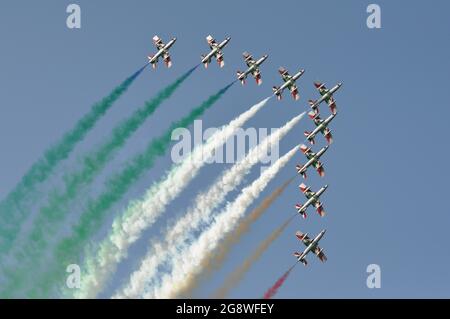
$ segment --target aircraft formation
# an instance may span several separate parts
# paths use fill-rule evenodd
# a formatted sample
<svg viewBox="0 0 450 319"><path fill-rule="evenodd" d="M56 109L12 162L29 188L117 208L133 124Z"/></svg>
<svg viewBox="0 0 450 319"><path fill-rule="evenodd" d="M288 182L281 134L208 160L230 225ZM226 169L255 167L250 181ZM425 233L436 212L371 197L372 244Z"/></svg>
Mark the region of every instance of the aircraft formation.
<svg viewBox="0 0 450 319"><path fill-rule="evenodd" d="M325 171L320 159L328 149L333 140L330 128L328 127L331 122L337 115L337 109L336 102L333 95L343 84L339 83L329 90L323 83L315 82L315 86L321 96L318 100L308 100L311 110L308 115L313 121L315 128L312 132L306 131L304 133L307 141L314 145L316 134L321 133L328 144L315 153L310 148L303 144L300 147L300 151L304 154L308 161L303 165L296 165L297 173L305 179L307 178L306 172L309 167L313 166L320 177L325 177ZM300 191L303 193L307 200L304 204L296 204L295 207L297 211L303 218L307 218L307 210L310 205L314 206L317 212L321 217L325 217L325 211L320 200L321 195L327 190L328 185L323 186L316 192L312 191L310 186L301 183L299 186ZM326 230L322 230L315 238L311 240L306 233L297 232L296 236L307 248L301 253L295 251L294 255L305 267L308 263L306 257L309 252L313 252L323 263L328 259L318 244L324 235ZM320 118L319 110L319 106L322 102L326 102L331 110L331 115L324 120Z"/></svg>
<svg viewBox="0 0 450 319"><path fill-rule="evenodd" d="M296 165L296 172L305 179L307 178L307 171L309 167L314 167L320 177L324 177L325 173L324 167L320 160L334 140L329 126L332 121L337 115L337 108L334 93L340 89L343 83L338 83L329 90L324 83L316 82L313 84L321 96L316 100L307 100L311 110L307 113L315 126L313 130L304 132L307 141L312 145L316 144L315 138L320 132L324 137L328 145L323 147L316 153L309 147L303 144L300 145L300 150L308 161L303 165ZM300 183L299 188L306 198L305 204L296 204L295 207L297 211L303 218L307 218L307 210L309 206L314 206L317 212L321 217L325 217L325 211L319 198L327 191L328 185L322 187L316 191L312 191L310 186ZM307 233L297 232L296 237L307 247L301 252L295 252L294 255L305 267L308 263L306 259L308 253L313 252L323 263L328 259L321 248L318 246L319 242L325 234L326 230L322 230L317 236L311 239ZM300 96L296 81L304 74L305 70L301 69L291 76L286 68L280 67L278 71L280 73L283 83L279 86L273 86L273 94L281 101L284 90L289 90L294 100L299 100ZM244 85L248 76L252 76L259 86L262 82L260 67L268 57L267 53L256 61L250 53L244 51L243 58L247 68L245 71L237 71L237 79ZM221 68L225 65L223 50L230 41L230 36L219 43L209 34L206 38L210 51L206 54L201 55L201 62L206 69L214 57L218 64ZM154 56L148 56L149 62L155 68L161 56L166 65L169 69L172 64L169 51L177 39L173 37L166 45L156 34L152 39L158 51ZM325 101L332 113L326 118L322 119L320 115L319 107Z"/></svg>
<svg viewBox="0 0 450 319"><path fill-rule="evenodd" d="M268 57L267 53L256 61L250 53L244 51L243 58L247 66L246 71L237 71L237 79L244 85L248 76L252 76L258 85L262 85L262 80L260 67ZM289 90L294 100L299 100L300 96L297 89L296 81L304 74L305 70L302 70L291 76L286 68L282 67L278 69L284 83L280 86L273 86L273 93L280 101L282 98L282 94L285 89ZM219 43L209 34L206 38L210 51L206 54L201 54L201 62L207 69L214 57L221 68L225 65L223 50L232 38L228 37ZM148 62L155 69L161 57L166 65L169 69L172 65L169 50L177 40L174 36L166 45L159 36L155 35L152 40L158 51L153 55L148 55ZM323 96L317 101L310 101L314 114L318 113L318 105L323 101L334 101L332 95L339 87L335 87L328 91L323 85L320 92L324 92ZM317 122L321 119L317 117ZM323 125L326 126L328 122Z"/></svg>

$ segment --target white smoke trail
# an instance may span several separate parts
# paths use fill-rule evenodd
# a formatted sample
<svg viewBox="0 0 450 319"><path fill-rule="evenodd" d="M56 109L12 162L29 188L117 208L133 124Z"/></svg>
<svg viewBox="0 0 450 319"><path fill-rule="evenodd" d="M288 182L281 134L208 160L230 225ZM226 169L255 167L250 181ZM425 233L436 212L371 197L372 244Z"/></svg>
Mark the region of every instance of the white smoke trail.
<svg viewBox="0 0 450 319"><path fill-rule="evenodd" d="M173 268L170 274L165 274L162 278L161 284L157 287L153 286L147 288L143 298L174 298L181 292L186 289L195 284L195 278L202 270L202 260L217 247L223 237L234 228L240 219L244 214L247 208L259 195L264 190L267 185L286 164L292 157L299 148L296 146L278 160L261 174L259 178L254 181L250 185L243 189L241 194L236 198L234 202L228 204L224 210L214 218L212 225L205 231L199 237L187 250L179 251Z"/></svg>
<svg viewBox="0 0 450 319"><path fill-rule="evenodd" d="M153 184L141 200L131 202L125 212L114 220L110 233L99 245L96 256L87 255L85 263L86 272L83 274L81 288L74 292L74 298L93 298L100 292L106 281L116 269L118 263L126 256L128 248L139 238L143 230L152 225L164 210L167 205L179 194L198 173L201 168L205 165L208 158L216 148L221 147L229 137L233 136L240 127L251 118L268 102L271 96L253 106L216 132L202 145L196 146L186 159L179 164L173 166L161 181Z"/></svg>
<svg viewBox="0 0 450 319"><path fill-rule="evenodd" d="M131 275L128 285L120 292L113 297L117 298L138 298L142 293L149 281L156 273L158 266L167 261L175 261L177 257L178 251L184 251L194 239L196 229L202 224L210 224L212 217L212 213L217 206L225 199L226 195L237 187L255 164L263 159L270 147L280 140L301 120L305 113L302 113L289 121L283 126L264 139L256 146L251 149L245 158L241 160L220 176L207 191L199 194L196 198L193 206L181 218L176 221L175 225L168 228L165 237L159 242L152 242L149 250L142 262L140 268Z"/></svg>

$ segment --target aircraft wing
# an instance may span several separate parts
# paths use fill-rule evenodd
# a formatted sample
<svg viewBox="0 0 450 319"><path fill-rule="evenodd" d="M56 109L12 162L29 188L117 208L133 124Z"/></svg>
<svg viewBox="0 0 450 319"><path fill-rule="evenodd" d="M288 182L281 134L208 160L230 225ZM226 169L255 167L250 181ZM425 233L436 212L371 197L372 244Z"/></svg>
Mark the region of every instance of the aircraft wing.
<svg viewBox="0 0 450 319"><path fill-rule="evenodd" d="M214 55L216 59L216 60L220 67L223 67L224 65L224 61L223 54L221 50L217 50L215 54Z"/></svg>
<svg viewBox="0 0 450 319"><path fill-rule="evenodd" d="M323 177L325 174L324 167L323 169L323 165L318 159L314 164L314 166L316 169L319 175L319 176Z"/></svg>
<svg viewBox="0 0 450 319"><path fill-rule="evenodd" d="M327 127L322 130L322 134L323 134L328 144L331 144L333 141L333 137L331 131L328 127Z"/></svg>
<svg viewBox="0 0 450 319"><path fill-rule="evenodd" d="M153 41L157 49L159 50L163 48L164 48L165 45L161 39L156 35L153 37Z"/></svg>
<svg viewBox="0 0 450 319"><path fill-rule="evenodd" d="M282 75L282 78L284 82L287 82L293 77L288 74L285 75Z"/></svg>
<svg viewBox="0 0 450 319"><path fill-rule="evenodd" d="M315 82L314 84L317 89L321 95L325 95L329 91L324 84L319 82Z"/></svg>
<svg viewBox="0 0 450 319"><path fill-rule="evenodd" d="M297 90L297 84L296 86L295 82L289 85L288 86L289 90L292 92L296 90Z"/></svg>
<svg viewBox="0 0 450 319"><path fill-rule="evenodd" d="M261 74L259 68L256 67L253 71L252 74L255 79L257 84L260 85L262 82L261 78Z"/></svg>
<svg viewBox="0 0 450 319"><path fill-rule="evenodd" d="M315 192L312 192L309 187L308 187L303 183L299 185L300 191L301 189L302 193L304 193L305 196L309 199L315 195Z"/></svg>
<svg viewBox="0 0 450 319"><path fill-rule="evenodd" d="M315 247L314 252L319 259L323 262L327 261L327 258L325 254L324 254L322 249L318 246L316 246L316 249Z"/></svg>
<svg viewBox="0 0 450 319"><path fill-rule="evenodd" d="M325 216L325 211L322 204L319 200L316 200L314 204L314 208L315 207L317 212L321 217Z"/></svg>
<svg viewBox="0 0 450 319"><path fill-rule="evenodd" d="M286 68L282 67L280 67L278 71L280 74L284 82L288 82L292 77L293 76L290 76Z"/></svg>
<svg viewBox="0 0 450 319"><path fill-rule="evenodd" d="M206 38L206 39L211 50L215 48L217 45L217 43L215 39L210 35L209 34Z"/></svg>
<svg viewBox="0 0 450 319"><path fill-rule="evenodd" d="M297 231L296 233L296 237L301 241L302 241L305 246L309 246L310 245L312 241L308 235L301 232L302 231Z"/></svg>
<svg viewBox="0 0 450 319"><path fill-rule="evenodd" d="M289 89L291 93L292 97L293 95L294 100L298 100L299 98L298 89L296 84L294 83L290 85L289 84Z"/></svg>
<svg viewBox="0 0 450 319"><path fill-rule="evenodd" d="M163 58L165 63L168 68L169 68L173 65L172 64L171 58L168 51L165 51L163 55Z"/></svg>
<svg viewBox="0 0 450 319"><path fill-rule="evenodd" d="M303 152L308 159L309 159L313 158L316 154L311 150L312 149L306 146L307 145L302 144L300 147L301 152Z"/></svg>
<svg viewBox="0 0 450 319"><path fill-rule="evenodd" d="M251 60L247 60L246 63L248 67L254 66L253 65L257 62L253 59L249 59Z"/></svg>
<svg viewBox="0 0 450 319"><path fill-rule="evenodd" d="M306 190L305 192L304 190L304 194L308 200L309 199L312 198L315 194L316 193L310 190Z"/></svg>
<svg viewBox="0 0 450 319"><path fill-rule="evenodd" d="M328 104L331 110L332 114L336 114L337 110L337 108L334 97L330 97L327 101Z"/></svg>
<svg viewBox="0 0 450 319"><path fill-rule="evenodd" d="M223 54L221 50L217 50L214 54L215 58L222 57L223 57Z"/></svg>
<svg viewBox="0 0 450 319"><path fill-rule="evenodd" d="M321 124L325 121L321 119L319 115L316 115L313 119L313 121L316 126L317 127L321 125ZM310 113L313 114L315 113L311 111Z"/></svg>
<svg viewBox="0 0 450 319"><path fill-rule="evenodd" d="M253 59L252 55L247 52L245 52L244 51L243 56L248 67L254 66L253 65L257 62Z"/></svg>

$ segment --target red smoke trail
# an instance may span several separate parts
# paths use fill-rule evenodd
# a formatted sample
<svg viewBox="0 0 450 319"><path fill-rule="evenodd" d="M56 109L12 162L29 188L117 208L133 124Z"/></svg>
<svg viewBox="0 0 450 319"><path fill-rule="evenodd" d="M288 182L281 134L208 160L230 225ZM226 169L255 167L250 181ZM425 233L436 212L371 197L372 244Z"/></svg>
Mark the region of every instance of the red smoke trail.
<svg viewBox="0 0 450 319"><path fill-rule="evenodd" d="M283 285L290 273L292 271L296 264L292 266L291 267L288 271L287 271L276 281L274 285L267 290L263 297L263 299L270 299L278 292L279 288Z"/></svg>

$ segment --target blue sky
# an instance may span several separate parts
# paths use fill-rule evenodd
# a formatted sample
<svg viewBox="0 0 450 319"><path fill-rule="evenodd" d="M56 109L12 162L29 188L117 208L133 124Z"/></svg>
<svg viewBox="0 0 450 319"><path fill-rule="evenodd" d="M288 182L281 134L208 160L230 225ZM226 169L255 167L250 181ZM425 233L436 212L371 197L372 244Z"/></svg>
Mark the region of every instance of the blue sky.
<svg viewBox="0 0 450 319"><path fill-rule="evenodd" d="M210 33L220 41L227 36L233 38L224 51L226 66L220 70L215 63L208 70L200 69L142 126L85 194L92 196L99 192L107 176L121 167L126 159L144 148L149 139L160 134L169 124L235 78L236 70L245 68L241 54L247 50L257 57L267 53L270 57L261 68L263 83L259 88L250 79L246 86L235 85L203 118L203 127L219 127L271 93L271 86L281 84L277 68L284 65L292 73L302 67L307 71L298 83L302 99L295 103L287 94L282 102L272 100L246 127L278 127L307 107L306 100L317 96L312 84L316 79L331 85L340 81L345 84L336 96L339 113L332 125L335 142L324 157L326 175L323 180L311 172L307 181L315 189L326 183L330 186L322 201L329 215L322 219L311 211L308 220L296 219L287 230L271 247L232 293L231 297L259 297L295 261L291 253L300 247L293 234L299 229L313 235L324 228L328 230L321 244L329 257L326 265L312 259L308 268L297 266L277 296L281 298L344 297L376 298L389 297L449 297L450 265L447 231L450 221L446 200L449 153L447 146L449 109L445 93L450 82L448 2L375 1L381 8L382 29L372 30L366 27L368 1L285 1L276 3L253 1L151 1L72 1L82 8L82 29L70 31L65 25L67 1L1 1L0 8L1 57L0 72L0 199L11 190L31 164L101 98L146 61L146 55L154 51L151 39L156 33L166 40L175 35L178 39L172 50L173 68L146 71L95 128L75 151L75 156L61 165L65 170L76 165L77 158L100 143L115 124L128 115L161 88L199 62L200 54L208 52L205 37ZM234 250L222 269L197 290L196 296L205 297L278 225L294 212L295 203L305 201L297 189L300 178L293 183ZM227 165L208 165L167 211L168 218L181 214L197 191L205 189ZM163 219L135 246L102 296L107 297L124 279L146 249L147 242L167 220ZM113 210L110 219L131 199L137 197L171 165L170 153L162 157ZM303 130L313 128L306 117L280 144L280 152L284 153L303 140ZM366 284L366 266L373 263L380 265L382 273L381 289L367 289ZM295 163L305 160L298 155L268 186L261 199L295 173ZM259 175L256 168L245 182L249 183ZM83 204L74 203L74 217ZM108 228L106 224L97 237L102 238ZM49 182L58 185L58 175ZM232 201L237 191L226 198Z"/></svg>

